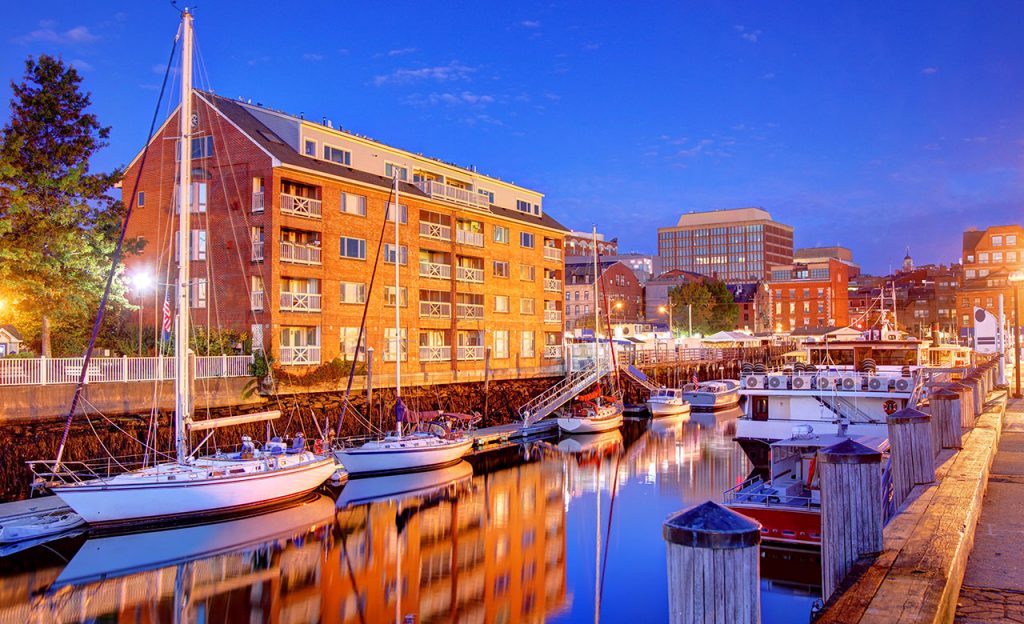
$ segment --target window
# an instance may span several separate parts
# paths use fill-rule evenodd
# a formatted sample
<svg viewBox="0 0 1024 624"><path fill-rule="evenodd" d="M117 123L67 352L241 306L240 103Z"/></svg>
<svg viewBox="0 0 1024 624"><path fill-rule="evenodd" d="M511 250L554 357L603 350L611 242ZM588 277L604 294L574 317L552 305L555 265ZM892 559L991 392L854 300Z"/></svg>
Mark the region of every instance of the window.
<svg viewBox="0 0 1024 624"><path fill-rule="evenodd" d="M395 286L385 286L385 290L384 294L386 307L394 307L395 303ZM408 307L408 295L406 287L400 287L400 307Z"/></svg>
<svg viewBox="0 0 1024 624"><path fill-rule="evenodd" d="M352 282L343 282L340 283L340 302L343 304L364 304L366 300L366 286L364 283Z"/></svg>
<svg viewBox="0 0 1024 624"><path fill-rule="evenodd" d="M1016 263L1017 261L1018 255L1016 251L1008 251L1006 254L1006 258L1008 263Z"/></svg>
<svg viewBox="0 0 1024 624"><path fill-rule="evenodd" d="M494 193L484 189L477 189L478 194L488 198L489 203L492 204L494 203Z"/></svg>
<svg viewBox="0 0 1024 624"><path fill-rule="evenodd" d="M366 197L361 195L346 193L341 193L340 202L341 212L359 216L366 216Z"/></svg>
<svg viewBox="0 0 1024 624"><path fill-rule="evenodd" d="M400 180L405 181L408 179L408 169L402 166L388 162L389 163L385 163L385 176L389 178L394 178L397 171L397 176Z"/></svg>
<svg viewBox="0 0 1024 624"><path fill-rule="evenodd" d="M528 248L534 248L535 243L533 234L528 232L520 232L520 243L521 247Z"/></svg>
<svg viewBox="0 0 1024 624"><path fill-rule="evenodd" d="M141 208L145 206L145 196L144 191L139 191L136 204L137 207Z"/></svg>
<svg viewBox="0 0 1024 624"><path fill-rule="evenodd" d="M510 239L509 233L509 229L506 227L498 225L495 225L493 229L493 238L494 242L505 244L508 244Z"/></svg>
<svg viewBox="0 0 1024 624"><path fill-rule="evenodd" d="M1006 234L1006 246L1016 246L1017 242L1017 238L1015 234Z"/></svg>
<svg viewBox="0 0 1024 624"><path fill-rule="evenodd" d="M340 257L347 258L365 260L366 256L366 243L364 239L360 239L347 237L341 237L340 242Z"/></svg>
<svg viewBox="0 0 1024 624"><path fill-rule="evenodd" d="M1003 259L1003 253L1001 252L992 252L992 262L995 263L1001 263Z"/></svg>
<svg viewBox="0 0 1024 624"><path fill-rule="evenodd" d="M535 281L536 272L534 265L524 265L519 265L520 273L520 280L525 281Z"/></svg>
<svg viewBox="0 0 1024 624"><path fill-rule="evenodd" d="M493 263L493 275L496 277L509 278L509 262L505 261L499 261L495 260Z"/></svg>
<svg viewBox="0 0 1024 624"><path fill-rule="evenodd" d="M979 253L978 258L979 263L988 263L989 261L989 254L986 252L981 252L983 253Z"/></svg>
<svg viewBox="0 0 1024 624"><path fill-rule="evenodd" d="M781 315L782 311L782 304L780 303L776 303L775 306L775 310L776 314Z"/></svg>
<svg viewBox="0 0 1024 624"><path fill-rule="evenodd" d="M262 261L264 258L264 234L263 227L254 226L250 227L251 249L251 261L256 262Z"/></svg>
<svg viewBox="0 0 1024 624"><path fill-rule="evenodd" d="M190 308L207 308L207 282L206 278L197 278L192 282L190 290Z"/></svg>
<svg viewBox="0 0 1024 624"><path fill-rule="evenodd" d="M970 254L966 256L966 262L971 263L973 263L975 260L975 256L972 254Z"/></svg>
<svg viewBox="0 0 1024 624"><path fill-rule="evenodd" d="M530 358L535 357L535 337L533 331L524 331L521 335L521 348L520 355L523 357Z"/></svg>
<svg viewBox="0 0 1024 624"><path fill-rule="evenodd" d="M400 355L401 360L408 360L408 347L407 328L402 328L396 339L396 332L395 328L385 328L384 335L384 352L382 358L385 361L395 361L395 356L396 350Z"/></svg>
<svg viewBox="0 0 1024 624"><path fill-rule="evenodd" d="M994 235L991 237L992 245L992 246L999 247L997 246L1002 246L1003 242L1003 237L1000 235Z"/></svg>
<svg viewBox="0 0 1024 624"><path fill-rule="evenodd" d="M528 213L532 212L532 207L530 202L522 200L517 200L516 204L517 210Z"/></svg>
<svg viewBox="0 0 1024 624"><path fill-rule="evenodd" d="M408 213L406 205L399 204L400 224L407 224L408 220ZM386 219L390 222L394 223L393 206L389 201L386 207Z"/></svg>
<svg viewBox="0 0 1024 624"><path fill-rule="evenodd" d="M508 295L495 295L495 313L509 313L510 309L509 301L510 299Z"/></svg>
<svg viewBox="0 0 1024 624"><path fill-rule="evenodd" d="M203 137L195 137L191 139L191 158L194 160L207 158L213 155L213 136L205 136ZM180 161L180 139L177 143L178 147L175 152L176 161Z"/></svg>
<svg viewBox="0 0 1024 624"><path fill-rule="evenodd" d="M255 275L250 277L250 298L251 310L256 311L261 311L264 307L264 296L265 286L262 276Z"/></svg>
<svg viewBox="0 0 1024 624"><path fill-rule="evenodd" d="M306 140L304 146L304 151L305 155L315 158L316 157L317 149L316 150L317 145L316 141L310 140Z"/></svg>
<svg viewBox="0 0 1024 624"><path fill-rule="evenodd" d="M509 330L495 330L493 333L493 346L492 357L505 359L509 357Z"/></svg>
<svg viewBox="0 0 1024 624"><path fill-rule="evenodd" d="M523 297L525 298L520 298L520 313L526 315L531 315L535 314L535 298L527 298Z"/></svg>
<svg viewBox="0 0 1024 624"><path fill-rule="evenodd" d="M190 260L197 261L205 261L207 258L207 234L205 230L191 230L190 235Z"/></svg>
<svg viewBox="0 0 1024 624"><path fill-rule="evenodd" d="M324 145L324 159L330 161L347 166L351 165L351 152L338 148L326 145Z"/></svg>
<svg viewBox="0 0 1024 624"><path fill-rule="evenodd" d="M357 358L358 349L359 327L340 327L340 352L342 358L347 361L353 361Z"/></svg>
<svg viewBox="0 0 1024 624"><path fill-rule="evenodd" d="M394 264L395 260L395 248L393 244L385 243L384 246L384 261L388 264ZM407 264L407 246L401 245L399 248L399 262L402 266Z"/></svg>
<svg viewBox="0 0 1024 624"><path fill-rule="evenodd" d="M977 272L973 269L967 269L966 272L966 278L971 279L975 278Z"/></svg>

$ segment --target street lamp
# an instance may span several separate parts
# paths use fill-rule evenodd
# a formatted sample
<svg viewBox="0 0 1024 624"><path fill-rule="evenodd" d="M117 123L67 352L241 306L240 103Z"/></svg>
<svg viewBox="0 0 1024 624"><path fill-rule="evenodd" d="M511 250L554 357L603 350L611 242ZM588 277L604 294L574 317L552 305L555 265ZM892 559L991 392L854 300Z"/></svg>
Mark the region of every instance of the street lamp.
<svg viewBox="0 0 1024 624"><path fill-rule="evenodd" d="M153 276L146 269L142 269L132 275L131 280L134 291L139 300L138 339L138 354L141 358L143 354L142 349L142 329L143 321L144 293L152 287L154 282Z"/></svg>
<svg viewBox="0 0 1024 624"><path fill-rule="evenodd" d="M659 313L668 315L668 319L669 327L670 337L674 338L673 330L672 309L672 305L668 306L659 306L658 311Z"/></svg>
<svg viewBox="0 0 1024 624"><path fill-rule="evenodd" d="M1008 279L1013 289L1013 301L1014 345L1015 361L1014 359L1015 382L1015 398L1021 398L1021 355L1020 332L1019 305L1018 293L1021 282L1024 282L1024 272L1020 271L1014 271L1009 275Z"/></svg>
<svg viewBox="0 0 1024 624"><path fill-rule="evenodd" d="M624 318L623 308L624 306L623 302L620 300L615 302L613 306L616 311L620 317L620 322L624 323L625 319Z"/></svg>

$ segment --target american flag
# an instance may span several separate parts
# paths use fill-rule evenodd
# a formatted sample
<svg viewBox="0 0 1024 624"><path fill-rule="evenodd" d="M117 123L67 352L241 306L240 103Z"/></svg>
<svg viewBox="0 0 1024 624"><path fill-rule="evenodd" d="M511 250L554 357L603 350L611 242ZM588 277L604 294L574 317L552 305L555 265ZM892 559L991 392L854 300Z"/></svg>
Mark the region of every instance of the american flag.
<svg viewBox="0 0 1024 624"><path fill-rule="evenodd" d="M164 341L168 340L172 326L172 318L170 300L170 289L168 287L162 309L163 318L162 323L163 339Z"/></svg>
<svg viewBox="0 0 1024 624"><path fill-rule="evenodd" d="M696 372L694 372L692 376L692 383L695 385L699 384L698 376Z"/></svg>

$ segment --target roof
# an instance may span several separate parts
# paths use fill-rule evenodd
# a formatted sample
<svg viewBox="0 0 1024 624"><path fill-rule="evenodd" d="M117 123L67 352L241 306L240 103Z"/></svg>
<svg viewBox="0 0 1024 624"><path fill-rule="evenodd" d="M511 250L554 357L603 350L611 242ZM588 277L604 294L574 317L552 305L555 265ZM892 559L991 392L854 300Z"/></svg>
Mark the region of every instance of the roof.
<svg viewBox="0 0 1024 624"><path fill-rule="evenodd" d="M571 285L569 281L569 276L584 277L592 277L594 272L592 260L588 262L567 262L565 265L566 285ZM618 261L601 261L599 264L599 270L601 274L616 264L623 264ZM629 269L623 265L627 270Z"/></svg>
<svg viewBox="0 0 1024 624"><path fill-rule="evenodd" d="M772 220L770 213L762 208L756 207L726 209L698 212L692 212L681 215L676 225L678 227L711 224L718 224L745 221Z"/></svg>
<svg viewBox="0 0 1024 624"><path fill-rule="evenodd" d="M20 342L24 340L20 332L16 329L14 325L6 324L8 325L0 325L0 329L9 334L11 337Z"/></svg>
<svg viewBox="0 0 1024 624"><path fill-rule="evenodd" d="M760 342L760 339L754 336L742 332L730 331L721 331L709 336L702 338L703 342Z"/></svg>
<svg viewBox="0 0 1024 624"><path fill-rule="evenodd" d="M301 154L250 112L247 107L227 98L202 91L200 95L241 130L247 137L281 163L386 189L391 188L393 182L390 178L335 163L314 158ZM539 216L491 205L490 212L501 217L546 228L568 232L567 228L546 213ZM428 195L410 182L400 182L400 193L429 200Z"/></svg>
<svg viewBox="0 0 1024 624"><path fill-rule="evenodd" d="M850 330L852 328L845 327L841 328L834 326L829 326L825 327L802 327L793 329L789 334L793 336L823 336L835 333L841 333L845 330ZM859 334L862 333L857 330L851 330Z"/></svg>

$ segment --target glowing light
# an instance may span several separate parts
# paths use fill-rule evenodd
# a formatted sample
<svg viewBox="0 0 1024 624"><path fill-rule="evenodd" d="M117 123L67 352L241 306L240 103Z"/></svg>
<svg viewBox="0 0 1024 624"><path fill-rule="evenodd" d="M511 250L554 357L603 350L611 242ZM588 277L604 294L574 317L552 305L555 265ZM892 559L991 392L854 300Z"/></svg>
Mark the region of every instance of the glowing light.
<svg viewBox="0 0 1024 624"><path fill-rule="evenodd" d="M135 291L139 293L149 290L154 284L154 278L147 270L141 270L131 275L131 282Z"/></svg>

